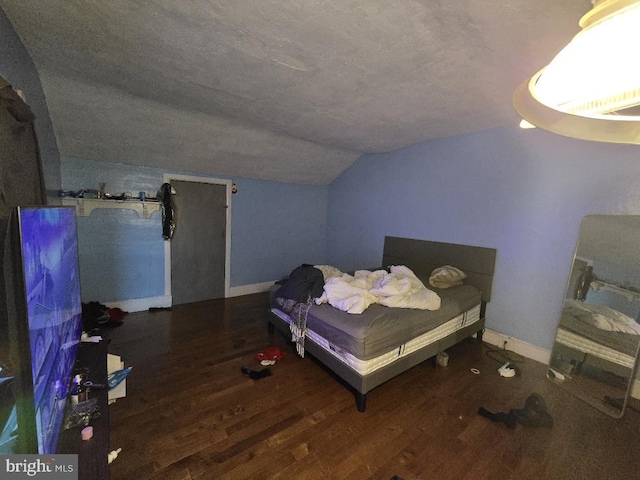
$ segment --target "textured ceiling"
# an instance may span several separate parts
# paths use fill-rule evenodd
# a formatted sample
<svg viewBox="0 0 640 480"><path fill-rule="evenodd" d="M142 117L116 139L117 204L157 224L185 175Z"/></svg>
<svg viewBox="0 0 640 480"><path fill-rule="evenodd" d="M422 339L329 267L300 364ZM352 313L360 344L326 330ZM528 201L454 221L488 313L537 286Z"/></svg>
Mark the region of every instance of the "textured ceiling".
<svg viewBox="0 0 640 480"><path fill-rule="evenodd" d="M41 77L61 155L90 159L300 183L328 184L365 152L383 152L442 137L462 134L519 122L510 99L516 87L545 64L578 32L578 19L591 8L589 0L400 0L253 0L132 1L128 0L0 0L2 7L33 58Z"/></svg>

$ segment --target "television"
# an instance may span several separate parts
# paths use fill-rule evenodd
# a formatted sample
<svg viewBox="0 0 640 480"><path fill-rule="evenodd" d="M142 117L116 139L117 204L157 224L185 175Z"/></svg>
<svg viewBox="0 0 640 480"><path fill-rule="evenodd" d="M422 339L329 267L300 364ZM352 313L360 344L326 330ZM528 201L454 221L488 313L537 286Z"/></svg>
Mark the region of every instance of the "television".
<svg viewBox="0 0 640 480"><path fill-rule="evenodd" d="M9 332L9 364L14 378L12 391L15 401L15 410L9 417L8 424L0 425L0 431L6 440L5 453L31 453L50 454L57 453L58 440L62 429L77 350L82 331L81 304L78 257L78 245L75 212L74 207L16 207L11 213L5 241L4 272L7 324Z"/></svg>

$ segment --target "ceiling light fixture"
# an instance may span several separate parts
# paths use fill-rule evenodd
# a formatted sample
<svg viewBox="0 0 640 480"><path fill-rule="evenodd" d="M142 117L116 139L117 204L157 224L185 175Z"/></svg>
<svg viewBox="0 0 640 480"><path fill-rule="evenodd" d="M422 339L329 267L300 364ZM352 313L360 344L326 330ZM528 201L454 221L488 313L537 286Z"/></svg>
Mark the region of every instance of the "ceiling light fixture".
<svg viewBox="0 0 640 480"><path fill-rule="evenodd" d="M513 99L515 108L526 122L561 135L587 140L617 143L640 144L640 62L636 56L640 42L640 0L592 0L593 9L583 16L579 23L582 29L572 40L550 63L517 89Z"/></svg>

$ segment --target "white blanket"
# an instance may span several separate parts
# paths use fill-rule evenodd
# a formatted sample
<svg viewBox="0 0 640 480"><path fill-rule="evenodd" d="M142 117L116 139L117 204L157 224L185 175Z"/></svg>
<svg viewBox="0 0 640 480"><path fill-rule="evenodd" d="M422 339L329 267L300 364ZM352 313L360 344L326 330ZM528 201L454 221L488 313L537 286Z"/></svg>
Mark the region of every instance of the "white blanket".
<svg viewBox="0 0 640 480"><path fill-rule="evenodd" d="M625 333L635 335L640 335L640 326L630 317L616 310L603 306L587 304L577 300L569 299L565 299L565 308L568 313L581 320L601 330Z"/></svg>
<svg viewBox="0 0 640 480"><path fill-rule="evenodd" d="M371 271L361 270L355 272L353 276L345 273L341 275L328 278L325 283L323 296L315 300L317 304L328 303L334 307L352 314L360 314L373 303L378 303L388 307L421 309L426 310L436 310L440 308L441 300L436 293L426 288L423 284L407 266L392 266L389 273L384 270Z"/></svg>

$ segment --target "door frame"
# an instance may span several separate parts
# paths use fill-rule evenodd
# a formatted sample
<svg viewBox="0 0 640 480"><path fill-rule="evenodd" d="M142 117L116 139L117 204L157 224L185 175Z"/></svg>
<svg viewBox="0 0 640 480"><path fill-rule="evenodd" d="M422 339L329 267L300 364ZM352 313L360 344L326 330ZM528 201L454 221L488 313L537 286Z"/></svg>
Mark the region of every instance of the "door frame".
<svg viewBox="0 0 640 480"><path fill-rule="evenodd" d="M225 256L224 289L224 297L228 299L230 288L231 241L231 194L232 180L181 174L163 173L163 183L169 183L172 181L180 181L221 185L225 185L226 197L226 215L225 238ZM171 240L164 240L165 277L165 295L172 298L171 285Z"/></svg>

